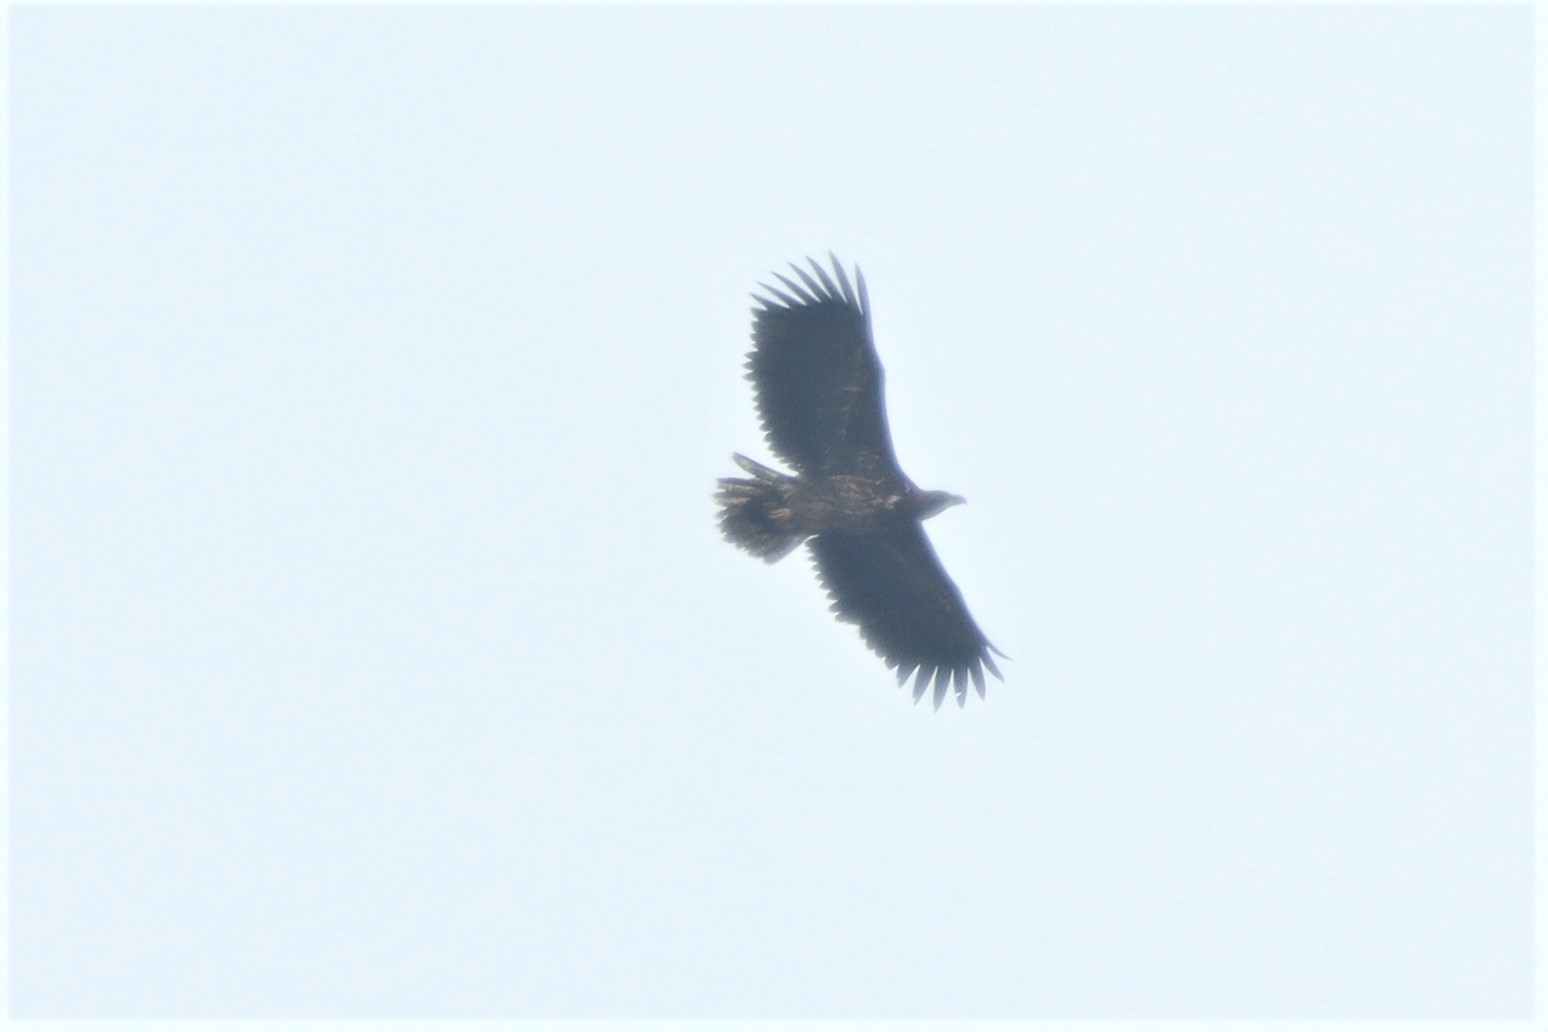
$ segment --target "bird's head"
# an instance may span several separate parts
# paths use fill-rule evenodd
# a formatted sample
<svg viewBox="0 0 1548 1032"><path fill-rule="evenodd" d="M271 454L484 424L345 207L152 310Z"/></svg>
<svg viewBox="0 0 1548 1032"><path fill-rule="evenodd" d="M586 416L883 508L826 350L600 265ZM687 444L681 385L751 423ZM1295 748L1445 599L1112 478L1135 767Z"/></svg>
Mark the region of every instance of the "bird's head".
<svg viewBox="0 0 1548 1032"><path fill-rule="evenodd" d="M955 505L964 504L966 500L962 496L943 491L920 491L918 498L918 518L922 520L930 518Z"/></svg>

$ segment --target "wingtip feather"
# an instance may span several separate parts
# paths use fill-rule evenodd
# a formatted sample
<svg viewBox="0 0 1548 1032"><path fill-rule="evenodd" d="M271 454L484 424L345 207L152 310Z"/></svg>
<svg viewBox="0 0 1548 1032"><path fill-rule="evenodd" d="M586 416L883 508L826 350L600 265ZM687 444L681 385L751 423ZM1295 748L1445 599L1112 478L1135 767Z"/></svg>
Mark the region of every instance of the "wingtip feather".
<svg viewBox="0 0 1548 1032"><path fill-rule="evenodd" d="M790 266L812 293L814 302L818 302L827 296L821 285L816 282L810 275L793 261Z"/></svg>
<svg viewBox="0 0 1548 1032"><path fill-rule="evenodd" d="M937 667L934 680L934 708L939 709L951 684L954 669L946 666Z"/></svg>
<svg viewBox="0 0 1548 1032"><path fill-rule="evenodd" d="M840 292L832 279L820 264L808 256L808 261L825 289L829 298L837 298L841 296Z"/></svg>
<svg viewBox="0 0 1548 1032"><path fill-rule="evenodd" d="M764 303L764 310L788 309L801 304L797 300L784 292L759 280L758 285L771 294L774 298L763 298L756 294L752 295Z"/></svg>
<svg viewBox="0 0 1548 1032"><path fill-rule="evenodd" d="M798 302L792 300L792 306L799 304L814 304L818 302L818 298L805 287L795 282L778 272L773 272L772 275L784 284L802 300ZM796 268L793 264L791 268Z"/></svg>
<svg viewBox="0 0 1548 1032"><path fill-rule="evenodd" d="M842 292L843 299L850 304L858 307L858 299L841 263L834 253L830 250L829 255Z"/></svg>
<svg viewBox="0 0 1548 1032"><path fill-rule="evenodd" d="M916 676L913 691L913 700L916 705L921 700L933 674L933 668L927 665L921 665Z"/></svg>

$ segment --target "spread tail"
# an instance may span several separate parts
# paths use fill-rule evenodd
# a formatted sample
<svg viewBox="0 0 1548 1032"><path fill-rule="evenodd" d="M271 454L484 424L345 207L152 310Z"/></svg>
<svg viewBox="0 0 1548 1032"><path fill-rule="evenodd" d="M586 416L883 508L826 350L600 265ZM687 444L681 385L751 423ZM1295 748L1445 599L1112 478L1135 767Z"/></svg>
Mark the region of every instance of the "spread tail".
<svg viewBox="0 0 1548 1032"><path fill-rule="evenodd" d="M719 505L719 523L723 534L728 541L769 563L775 563L796 548L808 535L796 528L795 512L790 503L795 489L795 478L785 475L736 453L733 458L739 467L752 475L754 479L720 478L716 498Z"/></svg>

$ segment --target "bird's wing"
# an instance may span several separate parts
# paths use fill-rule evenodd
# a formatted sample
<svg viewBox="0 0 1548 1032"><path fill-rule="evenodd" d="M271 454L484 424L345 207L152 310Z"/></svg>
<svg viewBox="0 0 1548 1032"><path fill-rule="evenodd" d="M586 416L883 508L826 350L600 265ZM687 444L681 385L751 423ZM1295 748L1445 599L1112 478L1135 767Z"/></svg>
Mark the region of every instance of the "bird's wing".
<svg viewBox="0 0 1548 1032"><path fill-rule="evenodd" d="M772 451L800 472L857 473L903 480L891 444L883 398L883 373L871 336L869 305L863 277L856 268L856 288L832 255L834 277L809 258L812 274L792 264L796 280L774 273L782 286L762 285L769 296L754 295L754 347L747 360L747 378L753 383L765 437Z"/></svg>
<svg viewBox="0 0 1548 1032"><path fill-rule="evenodd" d="M935 706L939 707L949 687L953 687L960 706L965 702L967 682L970 677L981 697L985 694L984 667L1003 680L989 653L998 652L975 624L956 585L950 580L920 525L901 524L876 537L825 533L809 539L819 575L832 601L831 609L840 620L857 624L867 645L897 671L900 685L915 675L914 695L916 702L933 682Z"/></svg>

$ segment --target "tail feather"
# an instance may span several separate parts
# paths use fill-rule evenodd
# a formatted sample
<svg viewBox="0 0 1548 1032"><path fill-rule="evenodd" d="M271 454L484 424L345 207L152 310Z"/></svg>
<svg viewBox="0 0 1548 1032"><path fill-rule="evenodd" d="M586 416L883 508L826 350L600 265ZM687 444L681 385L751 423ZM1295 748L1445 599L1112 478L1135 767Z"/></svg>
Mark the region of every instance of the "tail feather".
<svg viewBox="0 0 1548 1032"><path fill-rule="evenodd" d="M769 563L774 563L794 550L808 535L798 528L796 514L791 504L794 488L794 479L739 455L732 456L738 465L756 479L723 478L718 481L719 524L723 534L728 541Z"/></svg>

